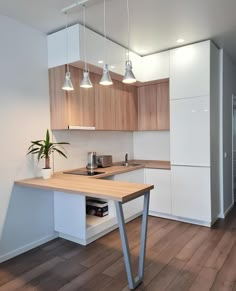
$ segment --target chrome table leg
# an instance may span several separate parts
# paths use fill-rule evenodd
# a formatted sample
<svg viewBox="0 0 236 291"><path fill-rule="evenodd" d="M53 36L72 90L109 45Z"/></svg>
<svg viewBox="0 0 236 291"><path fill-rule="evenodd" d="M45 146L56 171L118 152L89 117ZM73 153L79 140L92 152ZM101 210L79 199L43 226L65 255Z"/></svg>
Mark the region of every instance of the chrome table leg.
<svg viewBox="0 0 236 291"><path fill-rule="evenodd" d="M131 263L131 259L128 240L125 227L125 223L122 205L122 203L115 200L117 218L119 227L122 246L124 257L125 264L129 287L130 289L134 289L142 282L143 278L144 270L144 266L146 246L147 228L149 203L150 191L149 191L144 194L144 203L142 219L141 238L140 245L139 266L138 271L138 275L134 278Z"/></svg>

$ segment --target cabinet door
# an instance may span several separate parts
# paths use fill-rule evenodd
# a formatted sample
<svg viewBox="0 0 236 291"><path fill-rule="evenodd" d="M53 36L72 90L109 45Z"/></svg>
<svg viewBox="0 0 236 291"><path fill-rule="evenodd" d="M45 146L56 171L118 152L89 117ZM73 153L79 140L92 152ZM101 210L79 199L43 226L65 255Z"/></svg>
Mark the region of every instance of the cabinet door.
<svg viewBox="0 0 236 291"><path fill-rule="evenodd" d="M116 130L137 130L138 124L138 102L137 89L136 87L124 84L122 82L114 81L114 84L113 84L115 92L116 100L116 104L115 108L116 112Z"/></svg>
<svg viewBox="0 0 236 291"><path fill-rule="evenodd" d="M95 124L96 130L112 130L116 129L115 125L115 107L116 97L115 90L114 86L103 86L99 84L99 82L101 78L102 77L98 75L94 75L94 79L95 99Z"/></svg>
<svg viewBox="0 0 236 291"><path fill-rule="evenodd" d="M169 124L169 81L165 82L160 82L156 84L147 85L145 86L139 87L138 92L138 130L169 130L170 125Z"/></svg>
<svg viewBox="0 0 236 291"><path fill-rule="evenodd" d="M165 82L157 84L157 129L160 130L169 130L170 128L170 109L169 90L169 82Z"/></svg>
<svg viewBox="0 0 236 291"><path fill-rule="evenodd" d="M210 100L208 95L203 97L199 97L176 100L171 100L171 127L170 134L171 164L176 165L201 166L210 166L210 106Z"/></svg>
<svg viewBox="0 0 236 291"><path fill-rule="evenodd" d="M170 170L149 169L145 169L145 183L154 185L154 189L152 190L151 191L149 209L150 213L155 215L157 212L167 214L171 214L171 199Z"/></svg>
<svg viewBox="0 0 236 291"><path fill-rule="evenodd" d="M130 201L123 204L123 210L125 219L127 219L140 213L143 211L143 196L140 197ZM136 183L144 183L144 169L138 169L140 170L136 170L120 174L114 176L113 180L118 181Z"/></svg>
<svg viewBox="0 0 236 291"><path fill-rule="evenodd" d="M178 48L170 51L170 80L171 78L170 87L170 99L176 99L192 97L208 95L210 94L210 41L207 41L199 43Z"/></svg>
<svg viewBox="0 0 236 291"><path fill-rule="evenodd" d="M74 88L74 91L68 91L68 107L69 121L69 125L74 125L91 127L95 127L95 108L94 91L94 87L86 89L87 88L80 88L80 83L83 77L83 70L75 67L70 66L71 77ZM90 73L90 79L93 84L93 74Z"/></svg>
<svg viewBox="0 0 236 291"><path fill-rule="evenodd" d="M194 219L207 222L211 222L211 209L210 176L210 168L196 167L171 166L171 181L172 203L172 215L183 217L183 218Z"/></svg>
<svg viewBox="0 0 236 291"><path fill-rule="evenodd" d="M67 129L68 127L68 103L67 94L65 90L61 90L64 83L66 70L65 65L49 69L49 83L50 105L51 127L51 129Z"/></svg>
<svg viewBox="0 0 236 291"><path fill-rule="evenodd" d="M157 87L155 83L154 85L150 85L144 86L138 88L138 129L141 130L157 130Z"/></svg>

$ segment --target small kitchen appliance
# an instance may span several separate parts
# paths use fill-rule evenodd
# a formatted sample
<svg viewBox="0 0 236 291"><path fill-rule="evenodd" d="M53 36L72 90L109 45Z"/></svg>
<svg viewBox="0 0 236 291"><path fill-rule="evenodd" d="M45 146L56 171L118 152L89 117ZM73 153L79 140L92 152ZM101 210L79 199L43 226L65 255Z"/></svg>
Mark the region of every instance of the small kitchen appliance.
<svg viewBox="0 0 236 291"><path fill-rule="evenodd" d="M88 158L87 162L88 162L86 167L88 171L92 172L93 171L98 167L97 165L97 161L96 152L88 152Z"/></svg>
<svg viewBox="0 0 236 291"><path fill-rule="evenodd" d="M103 168L112 166L112 156L110 155L99 155L101 156L97 156L97 165L98 167L102 167Z"/></svg>

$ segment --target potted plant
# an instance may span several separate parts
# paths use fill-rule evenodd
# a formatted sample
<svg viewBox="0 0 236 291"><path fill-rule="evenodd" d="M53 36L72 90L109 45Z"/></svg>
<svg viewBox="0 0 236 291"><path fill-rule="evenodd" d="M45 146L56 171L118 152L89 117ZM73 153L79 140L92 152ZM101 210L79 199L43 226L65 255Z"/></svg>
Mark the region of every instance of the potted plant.
<svg viewBox="0 0 236 291"><path fill-rule="evenodd" d="M37 156L38 161L41 159L45 159L45 166L42 170L42 176L45 180L46 179L50 178L52 174L52 170L50 166L50 156L53 152L57 152L58 153L64 157L67 158L67 157L62 146L70 143L66 142L62 142L54 143L50 141L50 136L49 131L47 128L46 136L45 140L41 140L31 141L31 145L28 149L27 155L30 154L36 154Z"/></svg>

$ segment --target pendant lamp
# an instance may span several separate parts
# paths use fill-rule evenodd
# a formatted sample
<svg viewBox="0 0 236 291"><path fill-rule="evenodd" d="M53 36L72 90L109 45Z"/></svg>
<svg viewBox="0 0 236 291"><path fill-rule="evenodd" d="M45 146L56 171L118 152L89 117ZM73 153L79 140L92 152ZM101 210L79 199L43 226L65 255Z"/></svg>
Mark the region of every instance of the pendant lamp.
<svg viewBox="0 0 236 291"><path fill-rule="evenodd" d="M87 64L86 51L86 30L85 26L86 20L85 9L85 5L83 5L83 22L84 46L84 59L85 63L83 73L83 78L80 84L80 87L83 88L92 88L93 86L90 80L88 68Z"/></svg>
<svg viewBox="0 0 236 291"><path fill-rule="evenodd" d="M124 77L122 81L124 83L130 84L136 82L136 79L132 70L132 63L130 59L129 58L130 37L130 28L129 11L129 5L128 1L130 0L127 0L127 10L128 34L128 45L127 50L128 48L128 52L127 54L128 58L125 64L125 73Z"/></svg>
<svg viewBox="0 0 236 291"><path fill-rule="evenodd" d="M67 63L66 70L65 79L62 89L67 91L71 91L74 90L73 83L72 85L71 78L69 69L68 58L68 25L67 16L67 12L65 13L66 19L66 47L67 59Z"/></svg>
<svg viewBox="0 0 236 291"><path fill-rule="evenodd" d="M99 84L107 86L110 85L114 84L113 83L110 76L109 72L109 68L107 63L106 61L104 65L103 68L103 74L101 79L99 83ZM107 58L107 54L106 37L106 0L104 0L104 59L106 60Z"/></svg>

